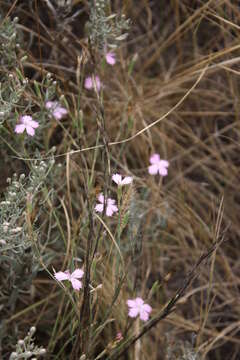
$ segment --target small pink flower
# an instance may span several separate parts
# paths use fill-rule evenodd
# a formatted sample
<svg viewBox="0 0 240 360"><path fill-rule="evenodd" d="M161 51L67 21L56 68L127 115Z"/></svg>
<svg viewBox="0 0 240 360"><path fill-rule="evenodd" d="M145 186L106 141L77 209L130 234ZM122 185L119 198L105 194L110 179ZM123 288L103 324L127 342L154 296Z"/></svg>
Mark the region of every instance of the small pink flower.
<svg viewBox="0 0 240 360"><path fill-rule="evenodd" d="M56 279L57 280L61 282L62 281L66 280L70 281L72 285L75 290L80 290L78 289L82 288L82 282L78 280L82 278L84 274L84 270L78 268L71 274L69 270L67 270L64 272L60 271L55 273L54 276Z"/></svg>
<svg viewBox="0 0 240 360"><path fill-rule="evenodd" d="M105 209L106 211L106 215L110 217L111 216L116 212L118 212L118 209L116 205L115 204L115 200L110 198L107 198ZM95 206L95 210L98 212L103 212L104 208L104 198L103 194L101 194L98 196L98 200L100 203Z"/></svg>
<svg viewBox="0 0 240 360"><path fill-rule="evenodd" d="M47 101L45 105L46 109L50 110L51 113L55 119L60 120L67 114L67 109L66 109L60 105L57 101Z"/></svg>
<svg viewBox="0 0 240 360"><path fill-rule="evenodd" d="M17 124L15 127L15 133L23 133L26 128L27 135L34 136L35 132L35 130L33 130L39 126L39 124L38 122L33 120L31 116L27 115L23 115L25 116L21 116L19 120L20 124Z"/></svg>
<svg viewBox="0 0 240 360"><path fill-rule="evenodd" d="M149 316L152 310L151 306L147 304L145 304L143 300L141 298L137 297L136 299L130 300L127 301L127 306L128 304L129 310L128 315L133 318L136 318L139 314L141 320L146 321L149 319Z"/></svg>
<svg viewBox="0 0 240 360"><path fill-rule="evenodd" d="M121 341L123 338L123 336L121 332L118 332L116 336L116 340L119 341Z"/></svg>
<svg viewBox="0 0 240 360"><path fill-rule="evenodd" d="M115 53L111 52L109 52L105 55L106 61L107 63L113 66L114 64L115 66L116 61L116 57Z"/></svg>
<svg viewBox="0 0 240 360"><path fill-rule="evenodd" d="M126 185L132 183L133 179L133 178L128 176L124 178L121 177L123 176L119 174L115 174L112 176L112 180L118 185L121 186Z"/></svg>
<svg viewBox="0 0 240 360"><path fill-rule="evenodd" d="M84 87L88 90L94 89L94 83L95 81L97 91L100 91L101 85L100 79L99 76L96 75L95 78L93 75L92 77L90 76L86 78L84 83Z"/></svg>
<svg viewBox="0 0 240 360"><path fill-rule="evenodd" d="M149 166L148 169L149 174L154 175L155 175L158 173L162 176L166 176L168 173L169 162L166 160L160 160L160 158L159 154L153 154L150 158L150 163L153 164Z"/></svg>

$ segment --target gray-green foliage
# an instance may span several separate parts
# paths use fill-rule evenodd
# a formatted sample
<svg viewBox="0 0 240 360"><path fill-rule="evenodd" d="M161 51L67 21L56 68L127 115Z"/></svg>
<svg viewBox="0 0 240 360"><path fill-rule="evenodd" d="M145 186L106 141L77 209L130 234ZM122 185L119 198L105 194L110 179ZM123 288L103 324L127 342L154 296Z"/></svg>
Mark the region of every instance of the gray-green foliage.
<svg viewBox="0 0 240 360"><path fill-rule="evenodd" d="M166 360L200 360L200 356L194 348L194 347L191 342L185 341L170 341L172 342L168 343L166 356Z"/></svg>
<svg viewBox="0 0 240 360"><path fill-rule="evenodd" d="M19 177L15 173L12 179L7 179L9 185L4 195L4 199L0 203L0 245L3 251L11 251L17 254L22 252L30 245L31 241L29 237L26 220L26 207L29 202L33 208L37 197L37 195L41 189L54 163L54 159L47 162L43 161L33 163L31 171L27 177L22 173Z"/></svg>
<svg viewBox="0 0 240 360"><path fill-rule="evenodd" d="M15 18L12 20L8 18L3 19L0 12L0 125L10 115L14 108L18 103L25 89L26 81L22 81L19 79L14 79L13 74L10 72L14 69L15 71L18 67L17 52L17 48L19 45L17 42L17 35L19 32L16 27L19 18Z"/></svg>
<svg viewBox="0 0 240 360"><path fill-rule="evenodd" d="M38 220L41 214L43 205L39 206L39 198L43 198L43 193L46 197L50 196L46 189L47 179L55 161L52 159L48 161L34 162L31 167L31 170L27 176L23 175L18 176L15 174L12 179L8 179L9 184L0 203L0 269L1 295L0 293L1 304L5 311L6 316L15 309L16 302L20 294L30 290L32 281L41 267L38 260L39 256L44 256L41 250L45 246L40 242Z"/></svg>
<svg viewBox="0 0 240 360"><path fill-rule="evenodd" d="M46 354L46 350L42 347L38 347L34 342L34 338L33 337L36 331L36 327L31 327L26 337L22 340L18 340L15 351L11 353L10 358L9 360L31 359L33 360L33 356L35 356L35 359Z"/></svg>
<svg viewBox="0 0 240 360"><path fill-rule="evenodd" d="M110 12L110 5L108 0L94 0L91 5L91 9L89 21L87 24L87 29L92 46L101 50L105 47L114 48L118 47L118 46L122 40L126 39L127 35L127 31L129 30L130 20L125 18L125 14L119 15Z"/></svg>
<svg viewBox="0 0 240 360"><path fill-rule="evenodd" d="M16 65L17 60L16 49L18 45L16 41L17 39L17 31L16 27L18 20L18 18L14 18L13 20L8 19L10 18L3 19L3 17L0 12L0 65L3 66L8 69Z"/></svg>

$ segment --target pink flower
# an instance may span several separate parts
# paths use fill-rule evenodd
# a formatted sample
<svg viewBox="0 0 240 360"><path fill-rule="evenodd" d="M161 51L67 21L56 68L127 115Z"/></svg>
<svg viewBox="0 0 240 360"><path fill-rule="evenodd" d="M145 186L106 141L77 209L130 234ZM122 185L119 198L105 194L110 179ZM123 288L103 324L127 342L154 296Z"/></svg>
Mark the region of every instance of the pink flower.
<svg viewBox="0 0 240 360"><path fill-rule="evenodd" d="M86 78L84 83L84 87L88 90L94 89L94 83L95 81L97 91L99 91L101 87L101 84L99 76L96 75L95 78L93 75L92 77L90 76Z"/></svg>
<svg viewBox="0 0 240 360"><path fill-rule="evenodd" d="M160 158L159 154L153 154L150 158L150 163L153 164L149 166L148 169L149 174L154 175L156 175L158 172L160 176L165 176L168 174L168 170L169 162L165 160L160 160Z"/></svg>
<svg viewBox="0 0 240 360"><path fill-rule="evenodd" d="M106 214L107 216L111 216L116 212L118 212L118 209L116 205L115 204L115 200L110 198L107 198L105 209L106 210ZM95 210L98 212L103 212L104 208L104 198L103 194L101 194L98 196L98 200L100 203L95 206Z"/></svg>
<svg viewBox="0 0 240 360"><path fill-rule="evenodd" d="M113 66L116 62L116 57L115 53L111 52L109 52L105 55L106 61L107 63Z"/></svg>
<svg viewBox="0 0 240 360"><path fill-rule="evenodd" d="M143 300L141 298L137 297L136 299L130 300L127 301L127 306L128 304L129 310L128 315L133 318L136 318L139 314L141 320L146 321L149 319L149 316L152 310L151 306L147 304L145 304Z"/></svg>
<svg viewBox="0 0 240 360"><path fill-rule="evenodd" d="M112 176L112 180L118 185L121 186L126 185L132 183L133 179L133 178L128 176L124 178L121 177L123 176L119 174L115 174Z"/></svg>
<svg viewBox="0 0 240 360"><path fill-rule="evenodd" d="M80 290L78 289L82 288L82 282L76 279L80 279L83 277L84 271L81 269L78 268L71 274L69 270L67 270L64 272L60 271L55 273L54 276L56 279L57 280L61 282L62 281L66 280L70 281L72 285L75 290Z"/></svg>
<svg viewBox="0 0 240 360"><path fill-rule="evenodd" d="M118 332L116 336L116 340L119 341L121 341L123 338L123 336L121 332Z"/></svg>
<svg viewBox="0 0 240 360"><path fill-rule="evenodd" d="M47 101L45 105L46 109L50 110L51 114L53 115L55 119L60 120L67 114L67 109L66 109L60 105L57 101Z"/></svg>
<svg viewBox="0 0 240 360"><path fill-rule="evenodd" d="M28 115L23 115L25 116L21 116L19 120L20 122L20 124L17 124L15 127L15 133L23 133L26 128L27 135L34 136L35 132L35 130L33 130L39 126L39 123L36 121L32 120L32 117Z"/></svg>

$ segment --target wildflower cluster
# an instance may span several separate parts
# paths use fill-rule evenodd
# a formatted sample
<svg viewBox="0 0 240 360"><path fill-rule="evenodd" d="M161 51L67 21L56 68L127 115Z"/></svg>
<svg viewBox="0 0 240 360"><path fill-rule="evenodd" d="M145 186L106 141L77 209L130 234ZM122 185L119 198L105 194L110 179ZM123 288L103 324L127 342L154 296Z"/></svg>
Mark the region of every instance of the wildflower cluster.
<svg viewBox="0 0 240 360"><path fill-rule="evenodd" d="M129 312L128 313L129 317L135 318L139 315L140 319L143 321L148 321L152 309L150 305L145 303L143 299L139 297L127 300L127 304L129 308ZM71 282L73 289L79 291L82 287L82 283L79 279L83 278L84 272L82 269L76 268L71 274L69 270L56 272L54 274L55 279L61 282L67 280ZM103 194L99 194L98 199L99 203L95 207L95 212L103 213L105 209L106 216L110 217L114 215L114 213L118 213L119 210L114 199L110 198L105 198ZM167 168L169 165L168 161L164 160L160 160L159 154L155 154L150 157L150 161L149 174L155 174L159 173L162 177L167 175ZM112 175L112 179L118 186L120 188L125 185L130 185L134 179L129 176L124 177L120 174L116 173Z"/></svg>
<svg viewBox="0 0 240 360"><path fill-rule="evenodd" d="M19 117L19 122L15 127L14 131L16 132L14 133L20 134L24 132L26 129L26 133L31 136L35 136L35 131L39 126L39 122L35 120L33 120L32 116L28 115L24 115ZM47 101L45 105L46 109L48 110L50 115L53 116L56 120L60 120L67 115L67 109L66 109L59 104L59 102L55 101Z"/></svg>

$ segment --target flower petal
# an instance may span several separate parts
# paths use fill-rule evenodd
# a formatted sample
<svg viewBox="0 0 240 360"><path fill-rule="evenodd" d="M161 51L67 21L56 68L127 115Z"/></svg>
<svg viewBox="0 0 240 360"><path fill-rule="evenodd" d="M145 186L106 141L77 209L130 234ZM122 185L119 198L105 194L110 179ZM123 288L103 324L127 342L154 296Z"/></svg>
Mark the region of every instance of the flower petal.
<svg viewBox="0 0 240 360"><path fill-rule="evenodd" d="M67 110L66 109L61 107L57 107L53 112L53 116L58 120L59 120L64 117L67 113Z"/></svg>
<svg viewBox="0 0 240 360"><path fill-rule="evenodd" d="M129 316L133 318L137 317L137 316L139 313L139 309L136 307L132 307L134 308L130 308L128 314Z"/></svg>
<svg viewBox="0 0 240 360"><path fill-rule="evenodd" d="M71 281L72 285L75 290L80 290L78 289L82 288L82 282L74 278L75 279L71 279Z"/></svg>
<svg viewBox="0 0 240 360"><path fill-rule="evenodd" d="M150 305L146 304L145 303L142 307L142 309L146 312L151 313L152 309L152 307Z"/></svg>
<svg viewBox="0 0 240 360"><path fill-rule="evenodd" d="M29 134L27 135L34 136L35 132L34 128L28 125L26 127L26 132Z"/></svg>
<svg viewBox="0 0 240 360"><path fill-rule="evenodd" d="M169 162L166 160L160 160L160 164L165 167L169 167Z"/></svg>
<svg viewBox="0 0 240 360"><path fill-rule="evenodd" d="M131 309L131 307L135 307L136 305L135 300L127 300L127 304Z"/></svg>
<svg viewBox="0 0 240 360"><path fill-rule="evenodd" d="M101 192L101 194L99 194L98 199L99 202L103 204L104 202L104 196Z"/></svg>
<svg viewBox="0 0 240 360"><path fill-rule="evenodd" d="M154 154L150 157L150 162L151 164L155 164L159 162L160 160L160 155L156 153Z"/></svg>
<svg viewBox="0 0 240 360"><path fill-rule="evenodd" d="M139 297L138 296L135 300L136 306L142 306L144 303L144 301Z"/></svg>
<svg viewBox="0 0 240 360"><path fill-rule="evenodd" d="M126 185L132 183L133 179L134 178L128 176L126 177L122 180L122 185Z"/></svg>
<svg viewBox="0 0 240 360"><path fill-rule="evenodd" d="M24 115L20 117L20 122L21 122L26 125L28 125L31 120L32 122L32 116L28 115Z"/></svg>
<svg viewBox="0 0 240 360"><path fill-rule="evenodd" d="M112 180L118 185L121 184L122 180L122 176L119 174L115 174L112 176Z"/></svg>
<svg viewBox="0 0 240 360"><path fill-rule="evenodd" d="M95 211L99 212L103 212L104 206L104 204L97 204L95 207Z"/></svg>
<svg viewBox="0 0 240 360"><path fill-rule="evenodd" d="M47 101L45 105L46 109L50 109L56 106L56 102L54 101Z"/></svg>
<svg viewBox="0 0 240 360"><path fill-rule="evenodd" d="M111 216L115 213L113 212L118 212L118 209L116 205L108 205L106 210L106 214L107 216Z"/></svg>
<svg viewBox="0 0 240 360"><path fill-rule="evenodd" d="M114 205L116 201L114 199L110 198L108 198L107 201L107 205L109 206Z"/></svg>
<svg viewBox="0 0 240 360"><path fill-rule="evenodd" d="M84 271L82 269L76 268L78 269L75 269L71 275L71 279L73 279L82 278L84 274Z"/></svg>
<svg viewBox="0 0 240 360"><path fill-rule="evenodd" d="M85 88L89 90L92 89L93 86L92 79L91 77L87 77L85 80L84 85Z"/></svg>
<svg viewBox="0 0 240 360"><path fill-rule="evenodd" d="M149 313L145 311L143 310L145 309L140 309L140 319L144 321L147 321L149 318Z"/></svg>
<svg viewBox="0 0 240 360"><path fill-rule="evenodd" d="M149 174L154 175L156 175L157 174L159 169L157 164L154 164L150 166L149 165L148 170Z"/></svg>
<svg viewBox="0 0 240 360"><path fill-rule="evenodd" d="M168 173L168 169L160 164L159 163L158 170L159 174L162 176L166 176Z"/></svg>
<svg viewBox="0 0 240 360"><path fill-rule="evenodd" d="M58 281L69 280L70 280L70 274L68 270L64 272L61 272L63 271L57 272L55 273L54 276Z"/></svg>
<svg viewBox="0 0 240 360"><path fill-rule="evenodd" d="M106 54L106 60L108 64L113 65L116 63L116 57L115 53L110 52Z"/></svg>
<svg viewBox="0 0 240 360"><path fill-rule="evenodd" d="M38 128L39 127L39 123L38 122L33 120L29 120L27 125L33 128Z"/></svg>
<svg viewBox="0 0 240 360"><path fill-rule="evenodd" d="M25 129L26 128L24 124L19 124L15 126L15 131L14 129L15 133L23 133Z"/></svg>

